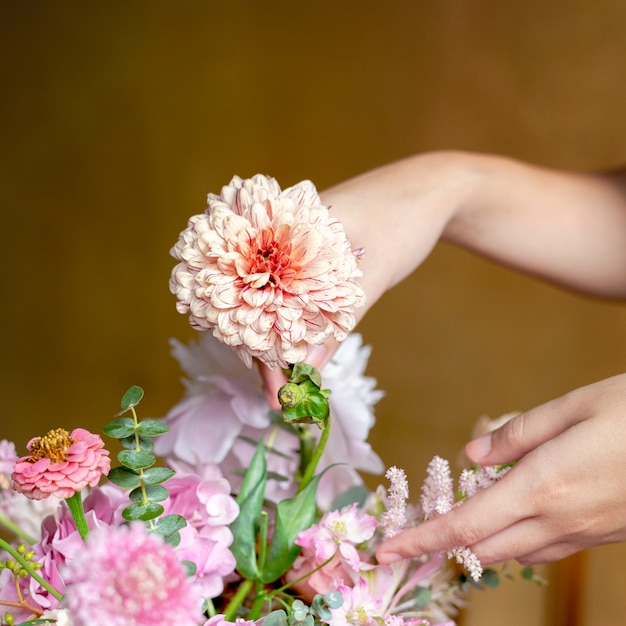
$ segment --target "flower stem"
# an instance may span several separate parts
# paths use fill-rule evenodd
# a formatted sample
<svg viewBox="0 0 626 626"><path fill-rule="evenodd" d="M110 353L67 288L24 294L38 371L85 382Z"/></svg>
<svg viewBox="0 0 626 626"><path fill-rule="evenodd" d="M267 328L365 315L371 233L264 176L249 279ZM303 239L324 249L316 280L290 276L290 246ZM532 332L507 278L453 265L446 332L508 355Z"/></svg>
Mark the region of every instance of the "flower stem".
<svg viewBox="0 0 626 626"><path fill-rule="evenodd" d="M66 503L67 503L73 518L77 529L82 539L85 540L89 534L89 530L85 516L82 499L80 492L75 492L73 495L66 499Z"/></svg>
<svg viewBox="0 0 626 626"><path fill-rule="evenodd" d="M236 594L233 597L229 603L225 611L224 616L225 621L235 621L236 611L243 602L248 594L254 583L254 581L250 579L246 579L240 584Z"/></svg>
<svg viewBox="0 0 626 626"><path fill-rule="evenodd" d="M305 471L298 489L298 492L303 491L306 486L310 483L314 476L318 464L322 456L328 440L330 431L330 419L327 419L321 434L319 442Z"/></svg>
<svg viewBox="0 0 626 626"><path fill-rule="evenodd" d="M249 614L248 619L254 621L260 618L262 608L267 598L265 594L256 592L257 594L252 607Z"/></svg>
<svg viewBox="0 0 626 626"><path fill-rule="evenodd" d="M22 567L29 575L59 601L62 599L62 594L59 592L46 581L33 569L31 564L16 550L7 542L0 537L0 547L7 551Z"/></svg>
<svg viewBox="0 0 626 626"><path fill-rule="evenodd" d="M10 531L30 545L37 543L37 540L24 531L14 522L2 513L0 511L0 523Z"/></svg>

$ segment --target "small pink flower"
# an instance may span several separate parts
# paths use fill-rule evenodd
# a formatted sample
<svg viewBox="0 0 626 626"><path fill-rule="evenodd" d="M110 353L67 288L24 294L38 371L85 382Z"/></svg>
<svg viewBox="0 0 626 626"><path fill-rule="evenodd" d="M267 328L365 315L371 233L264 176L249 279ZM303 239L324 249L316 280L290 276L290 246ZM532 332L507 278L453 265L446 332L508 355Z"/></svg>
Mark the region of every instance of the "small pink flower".
<svg viewBox="0 0 626 626"><path fill-rule="evenodd" d="M342 606L336 609L331 609L332 618L327 622L333 626L348 626L352 625L375 626L383 621L382 609L380 600L374 598L371 594L366 580L360 577L353 587L344 585L342 581L337 581L337 589L341 593L343 600Z"/></svg>
<svg viewBox="0 0 626 626"><path fill-rule="evenodd" d="M305 580L303 585L298 585L298 590L306 595L312 595L311 591L318 593L325 593L333 589L335 578L353 578L364 565L360 557L367 555L356 548L373 537L377 524L376 519L359 510L356 504L339 511L332 511L324 515L319 523L300 533L295 543L302 547L302 551L288 575L288 580L294 580L312 572ZM335 557L323 567L319 567L331 558Z"/></svg>
<svg viewBox="0 0 626 626"><path fill-rule="evenodd" d="M304 531L299 534L296 543L303 548L303 552L314 551L315 556L322 561L326 560L338 552L354 571L358 571L360 566L360 558L356 547L372 537L377 525L376 519L359 510L355 503L351 506L341 511L332 511L324 515L319 523Z"/></svg>
<svg viewBox="0 0 626 626"><path fill-rule="evenodd" d="M70 433L63 429L50 430L44 437L37 437L30 440L27 446L31 454L17 460L12 475L14 489L32 499L38 500L46 498L52 494L62 498L68 498L88 485L95 486L102 475L107 475L110 468L109 452L104 448L104 444L100 436L78 427Z"/></svg>
<svg viewBox="0 0 626 626"><path fill-rule="evenodd" d="M355 281L361 274L342 225L329 216L328 208L322 204L314 186L310 181L303 181L283 191L273 178L257 175L250 179L233 178L228 186L223 187L220 195L209 194L206 214L193 216L170 253L180 262L173 270L169 288L178 298L177 311L189 315L191 325L198 330L212 330L216 337L233 348L249 367L254 357L273 367L284 367L305 359L308 344L321 344L332 335L341 342L355 325L354 307L364 304L364 293Z"/></svg>
<svg viewBox="0 0 626 626"><path fill-rule="evenodd" d="M172 547L164 542L160 536L148 533L144 524L134 523L129 526L99 528L90 533L84 548L68 565L65 574L65 605L71 614L74 626L152 626L156 624L175 624L179 626L197 626L201 620L201 599L198 591L187 576Z"/></svg>

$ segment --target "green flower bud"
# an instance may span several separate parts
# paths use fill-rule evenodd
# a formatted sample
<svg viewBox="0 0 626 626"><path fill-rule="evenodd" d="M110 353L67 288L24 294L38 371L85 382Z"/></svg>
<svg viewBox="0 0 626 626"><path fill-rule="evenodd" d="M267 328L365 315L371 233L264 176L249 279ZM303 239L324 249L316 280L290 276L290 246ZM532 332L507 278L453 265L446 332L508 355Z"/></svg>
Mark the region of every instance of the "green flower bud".
<svg viewBox="0 0 626 626"><path fill-rule="evenodd" d="M288 409L297 407L304 399L306 395L305 391L297 384L288 382L279 389L278 396L279 401L282 407Z"/></svg>

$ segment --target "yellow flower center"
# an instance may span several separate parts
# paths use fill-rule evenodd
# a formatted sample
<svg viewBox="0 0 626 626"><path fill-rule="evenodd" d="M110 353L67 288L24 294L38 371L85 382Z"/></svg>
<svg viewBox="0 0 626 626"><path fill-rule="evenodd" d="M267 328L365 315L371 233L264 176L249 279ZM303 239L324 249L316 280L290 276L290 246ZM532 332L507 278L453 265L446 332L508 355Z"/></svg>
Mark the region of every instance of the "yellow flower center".
<svg viewBox="0 0 626 626"><path fill-rule="evenodd" d="M343 536L347 534L347 526L344 520L336 520L331 523L331 528L332 532L336 535Z"/></svg>
<svg viewBox="0 0 626 626"><path fill-rule="evenodd" d="M49 431L45 436L36 438L31 442L30 447L31 455L28 461L35 462L43 458L48 458L55 462L61 462L66 460L66 454L68 449L74 442L69 433L65 429L60 428Z"/></svg>

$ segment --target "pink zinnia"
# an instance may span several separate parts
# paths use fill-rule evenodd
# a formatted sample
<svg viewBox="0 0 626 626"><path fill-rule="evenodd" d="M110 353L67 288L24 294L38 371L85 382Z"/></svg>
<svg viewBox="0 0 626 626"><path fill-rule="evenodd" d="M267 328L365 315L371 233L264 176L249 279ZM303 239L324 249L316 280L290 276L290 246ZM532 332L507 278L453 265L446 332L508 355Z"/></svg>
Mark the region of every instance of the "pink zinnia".
<svg viewBox="0 0 626 626"><path fill-rule="evenodd" d="M75 429L70 433L60 428L49 432L43 437L35 437L28 442L27 447L31 454L16 461L12 477L14 489L32 499L37 500L46 498L52 494L62 498L68 498L88 485L95 486L102 475L107 475L110 468L109 452L104 448L104 444L100 436L81 428Z"/></svg>
<svg viewBox="0 0 626 626"><path fill-rule="evenodd" d="M138 522L127 526L98 528L90 534L83 551L69 563L64 575L66 580L65 605L71 615L74 626L153 626L157 624L175 624L179 626L197 626L202 620L201 606L202 602L198 590L194 587L177 558L174 548L164 542L160 536L148 533L144 524Z"/></svg>
<svg viewBox="0 0 626 626"><path fill-rule="evenodd" d="M332 335L341 342L355 325L354 307L364 304L364 293L355 280L361 273L341 223L329 216L328 208L322 204L313 183L305 181L282 191L275 179L257 175L250 179L233 178L228 186L223 187L220 195L209 194L207 212L192 217L171 252L180 262L171 273L170 288L178 299L177 310L189 315L191 325L198 330L212 330L216 337L235 349L244 362L250 367L253 356L272 367L286 367L305 358L308 344L321 344Z"/></svg>

